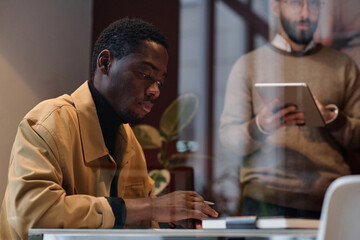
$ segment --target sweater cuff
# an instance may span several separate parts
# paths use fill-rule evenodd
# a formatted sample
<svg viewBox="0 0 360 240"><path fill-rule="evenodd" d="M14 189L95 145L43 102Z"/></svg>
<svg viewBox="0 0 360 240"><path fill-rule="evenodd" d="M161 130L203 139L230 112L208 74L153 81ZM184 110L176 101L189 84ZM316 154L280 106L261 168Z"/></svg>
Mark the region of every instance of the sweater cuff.
<svg viewBox="0 0 360 240"><path fill-rule="evenodd" d="M338 117L339 111L338 107L337 106L333 104L328 104L330 105L326 105L325 108L333 112L334 114L334 116L330 119L327 121L326 120L326 124L330 124L332 122Z"/></svg>
<svg viewBox="0 0 360 240"><path fill-rule="evenodd" d="M269 132L263 129L260 124L259 121L259 115L260 114L256 115L255 119L256 125L259 131L265 135L269 135L272 133L270 132Z"/></svg>
<svg viewBox="0 0 360 240"><path fill-rule="evenodd" d="M124 228L125 223L126 219L126 215L127 211L126 210L126 206L124 201L122 198L112 197L106 197L106 198L110 205L112 209L113 213L115 217L115 223L113 227L115 229L119 229Z"/></svg>
<svg viewBox="0 0 360 240"><path fill-rule="evenodd" d="M264 130L260 130L256 117L252 119L251 119L248 125L248 131L250 136L256 141L262 142L263 141L272 133L265 132Z"/></svg>

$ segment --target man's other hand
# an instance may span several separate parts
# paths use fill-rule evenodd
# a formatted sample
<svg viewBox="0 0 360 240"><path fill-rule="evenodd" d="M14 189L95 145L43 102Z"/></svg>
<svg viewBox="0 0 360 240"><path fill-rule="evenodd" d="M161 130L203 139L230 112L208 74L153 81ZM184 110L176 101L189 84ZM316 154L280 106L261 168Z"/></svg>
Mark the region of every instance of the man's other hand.
<svg viewBox="0 0 360 240"><path fill-rule="evenodd" d="M216 217L218 216L218 213L207 204L204 201L203 197L197 193L193 191L176 191L157 198L152 198L152 219L158 222L175 222L183 220L188 219L202 220L203 218Z"/></svg>
<svg viewBox="0 0 360 240"><path fill-rule="evenodd" d="M258 119L259 127L266 132L270 133L280 128L281 127L295 125L300 125L305 123L304 117L304 113L297 111L296 106L290 106L281 108L279 105L279 98L272 101L259 112Z"/></svg>
<svg viewBox="0 0 360 240"><path fill-rule="evenodd" d="M142 220L153 220L157 222L166 222L180 224L187 228L189 223L188 219L196 223L194 227L198 228L199 222L204 218L217 217L218 213L207 204L204 201L203 197L194 191L177 191L155 198L124 199L127 211L126 219L126 223L130 224L138 222Z"/></svg>

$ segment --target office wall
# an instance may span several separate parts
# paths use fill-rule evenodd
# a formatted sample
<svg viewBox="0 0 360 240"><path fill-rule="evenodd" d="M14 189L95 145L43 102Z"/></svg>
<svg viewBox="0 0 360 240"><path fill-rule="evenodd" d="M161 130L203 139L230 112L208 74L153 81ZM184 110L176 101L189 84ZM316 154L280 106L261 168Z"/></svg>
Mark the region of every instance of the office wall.
<svg viewBox="0 0 360 240"><path fill-rule="evenodd" d="M91 41L92 9L92 0L1 0L0 5L0 125L0 200L2 200L6 188L9 157L17 126L22 117L34 106L42 100L60 95L64 93L70 93L78 87L89 75L89 62Z"/></svg>

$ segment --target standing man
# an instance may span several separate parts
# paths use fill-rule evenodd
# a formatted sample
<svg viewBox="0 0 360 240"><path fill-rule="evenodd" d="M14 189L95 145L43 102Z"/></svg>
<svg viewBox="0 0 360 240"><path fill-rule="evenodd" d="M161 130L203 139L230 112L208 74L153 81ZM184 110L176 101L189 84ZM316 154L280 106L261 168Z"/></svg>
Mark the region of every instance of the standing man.
<svg viewBox="0 0 360 240"><path fill-rule="evenodd" d="M351 174L346 158L346 150L360 147L360 86L359 71L353 60L343 54L314 42L313 37L316 30L322 2L318 0L271 0L272 12L279 21L280 29L272 42L240 58L233 67L228 80L225 103L220 126L220 135L223 145L239 156L242 162L242 167L240 171L242 214L266 216L277 215L300 217L319 217L325 191L333 180L341 176ZM276 98L270 103L264 103L254 88L254 84L268 82L305 82L316 97L317 104L326 123L326 127L312 127L305 124L303 112L298 112L294 106L283 107Z"/></svg>
<svg viewBox="0 0 360 240"><path fill-rule="evenodd" d="M136 19L123 19L113 23L103 31L96 43L93 52L91 81L87 81L72 94L62 96L42 102L29 112L20 123L12 151L9 168L8 185L1 210L1 239L27 239L28 228L146 228L156 226L156 222L175 222L187 219L201 219L210 216L214 217L218 214L206 204L201 196L195 192L178 191L156 198L152 196L153 185L147 174L146 163L143 152L128 123L140 122L151 110L155 101L159 96L160 90L166 79L168 58L166 38L152 24Z"/></svg>

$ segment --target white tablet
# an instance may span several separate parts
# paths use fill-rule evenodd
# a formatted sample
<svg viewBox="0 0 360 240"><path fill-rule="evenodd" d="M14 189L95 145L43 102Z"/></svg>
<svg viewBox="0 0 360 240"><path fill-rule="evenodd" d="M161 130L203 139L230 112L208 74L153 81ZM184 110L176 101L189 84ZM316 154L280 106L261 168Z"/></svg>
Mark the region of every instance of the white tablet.
<svg viewBox="0 0 360 240"><path fill-rule="evenodd" d="M312 95L310 89L306 83L255 83L255 88L263 100L265 104L270 102L276 98L279 98L281 106L285 107L286 106L295 105L299 111L304 112L305 124L309 126L321 127L326 125Z"/></svg>

